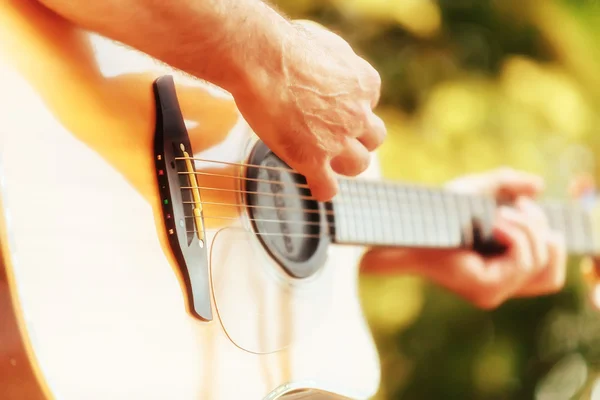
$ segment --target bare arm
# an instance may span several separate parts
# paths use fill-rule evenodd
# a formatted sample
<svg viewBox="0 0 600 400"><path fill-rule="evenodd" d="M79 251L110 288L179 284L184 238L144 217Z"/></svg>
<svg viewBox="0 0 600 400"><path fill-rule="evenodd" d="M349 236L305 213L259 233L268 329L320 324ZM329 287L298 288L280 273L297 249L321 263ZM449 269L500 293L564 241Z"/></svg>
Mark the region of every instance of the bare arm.
<svg viewBox="0 0 600 400"><path fill-rule="evenodd" d="M129 45L190 74L213 83L233 93L248 85L257 86L267 85L266 76L273 74L281 74L282 43L296 33L290 22L259 0L85 0L38 0L43 4L67 19L84 28Z"/></svg>
<svg viewBox="0 0 600 400"><path fill-rule="evenodd" d="M44 5L77 25L129 45L190 74L213 83L231 92L240 112L259 137L288 164L306 176L314 196L320 200L328 200L338 191L334 172L353 176L367 168L370 158L369 153L381 144L386 133L385 124L371 111L378 101L381 83L378 73L364 60L356 55L349 45L338 36L316 25L301 25L288 21L261 0L39 0Z"/></svg>

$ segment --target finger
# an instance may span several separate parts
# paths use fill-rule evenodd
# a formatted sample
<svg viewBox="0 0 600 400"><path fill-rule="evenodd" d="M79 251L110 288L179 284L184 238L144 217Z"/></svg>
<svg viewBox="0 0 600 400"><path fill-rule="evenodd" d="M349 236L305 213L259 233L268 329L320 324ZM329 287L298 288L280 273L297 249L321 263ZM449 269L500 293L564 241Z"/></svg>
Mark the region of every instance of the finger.
<svg viewBox="0 0 600 400"><path fill-rule="evenodd" d="M549 256L549 261L548 265L528 282L518 291L517 296L522 297L543 295L557 292L564 286L566 278L566 266L567 254L564 236L557 232L550 232L546 239Z"/></svg>
<svg viewBox="0 0 600 400"><path fill-rule="evenodd" d="M326 163L319 168L308 172L309 173L304 173L312 196L318 201L328 201L332 199L338 191L339 189L336 175L332 170L328 163Z"/></svg>
<svg viewBox="0 0 600 400"><path fill-rule="evenodd" d="M508 263L499 261L497 262L485 263L483 258L475 252L468 250L412 249L414 250L377 248L369 251L364 255L361 264L362 270L369 273L384 274L397 273L401 272L414 274L428 279L468 300L481 308L489 309L497 307L506 298L505 294L507 283L513 279L514 267Z"/></svg>
<svg viewBox="0 0 600 400"><path fill-rule="evenodd" d="M451 190L466 193L476 193L481 194L486 193L494 196L507 197L507 200L511 200L520 195L533 197L543 190L544 184L542 179L535 175L505 167L488 172L465 176L451 181L445 186Z"/></svg>
<svg viewBox="0 0 600 400"><path fill-rule="evenodd" d="M348 176L355 176L365 171L370 164L371 156L369 152L362 143L356 139L348 138L342 152L340 153L331 160L331 168L337 173Z"/></svg>
<svg viewBox="0 0 600 400"><path fill-rule="evenodd" d="M540 207L530 199L523 197L519 197L515 203L517 209L521 211L523 218L519 219L520 224L527 235L533 250L534 262L534 268L540 269L545 267L548 263L549 253L548 255L547 237L549 230L548 221L546 216Z"/></svg>
<svg viewBox="0 0 600 400"><path fill-rule="evenodd" d="M569 185L568 192L570 196L574 198L578 198L591 190L592 193L595 189L595 180L593 176L588 174L584 174L577 177L572 180Z"/></svg>
<svg viewBox="0 0 600 400"><path fill-rule="evenodd" d="M590 301L592 306L595 310L600 311L600 284L595 284L590 291Z"/></svg>
<svg viewBox="0 0 600 400"><path fill-rule="evenodd" d="M369 112L370 114L367 128L364 134L358 137L358 139L368 151L373 151L379 147L383 142L387 134L387 129L385 124L383 120L379 117L373 113Z"/></svg>
<svg viewBox="0 0 600 400"><path fill-rule="evenodd" d="M515 170L511 168L504 167L493 171L488 189L492 193L503 195L513 198L520 195L529 196L531 197L536 195L544 189L544 182L542 178L536 175L529 173Z"/></svg>
<svg viewBox="0 0 600 400"><path fill-rule="evenodd" d="M499 219L495 227L500 241L504 239L509 241L509 243L505 243L516 256L521 268L528 273L533 273L540 269L542 265L546 265L548 257L546 248L545 237L545 231L536 226L535 218L530 215L508 207L501 207L499 211Z"/></svg>
<svg viewBox="0 0 600 400"><path fill-rule="evenodd" d="M317 149L313 150L310 147L298 140L298 136L293 135L290 139L282 143L279 150L273 146L271 147L276 154L281 155L281 157L291 168L296 170L305 177L312 196L319 201L329 201L337 193L338 189L337 178L332 170L326 153Z"/></svg>

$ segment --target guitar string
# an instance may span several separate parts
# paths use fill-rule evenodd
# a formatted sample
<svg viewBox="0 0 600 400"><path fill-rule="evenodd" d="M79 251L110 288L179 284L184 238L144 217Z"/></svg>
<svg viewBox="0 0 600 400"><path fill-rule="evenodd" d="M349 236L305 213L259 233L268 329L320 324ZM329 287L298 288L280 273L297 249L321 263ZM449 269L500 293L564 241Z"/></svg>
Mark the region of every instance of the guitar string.
<svg viewBox="0 0 600 400"><path fill-rule="evenodd" d="M403 191L395 191L392 199L387 196L385 196L385 206L393 205L396 206L414 206L415 202L419 203L419 207L423 207L423 201L430 202L431 207L443 206L449 198L453 198L455 202L462 203L463 207L472 207L471 202L477 202L477 208L484 209L492 207L496 208L497 204L494 198L490 196L471 195L440 190L439 188L437 194L431 193L437 189L425 189L421 192L413 190L414 188L405 187ZM287 197L299 199L313 200L314 197L281 193L273 193L202 186L195 187L187 186L182 186L180 190L192 190L197 189L235 193L254 194L259 196L278 197ZM355 194L359 195L349 202L338 198L330 201L333 204L347 204L356 205L355 201L365 202L369 202L375 199L380 200L378 193L370 193L361 189L366 189L364 188L356 188L355 193L340 193L339 197ZM551 212L570 213L575 212L587 213L587 211L576 204L561 203L557 200L555 201L543 201L540 205L547 208L549 206L560 207L559 211L546 209L548 215ZM200 204L207 204L229 206L235 206L252 207L254 206L235 203L231 203L211 202L201 201ZM311 212L319 212L310 208L294 208L295 210ZM253 178L237 177L222 175L224 176L236 179L247 180ZM281 184L285 184L285 182L275 181L265 181ZM268 207L275 209L286 209L281 207ZM190 204L197 204L193 201L183 203ZM389 192L383 192L384 195L389 195Z"/></svg>
<svg viewBox="0 0 600 400"><path fill-rule="evenodd" d="M387 188L397 189L403 187L407 190L421 190L425 192L431 192L436 191L442 195L457 195L466 197L483 198L487 198L495 200L493 196L455 192L413 183L404 183L400 185L398 182L393 182L382 180L372 181L368 180L348 179L344 179L343 182L359 182L360 184L384 186ZM274 170L289 172L293 175L305 177L293 169L286 167L277 167L220 161L194 157L176 157L175 160L186 160L186 159L203 162L234 166L246 167L259 169ZM178 172L178 174L192 174L213 176L244 180L283 185L291 184L288 182L277 181L243 177L221 174L214 174L200 171L190 172ZM570 204L564 201L556 199L544 199L545 205L570 206L581 208L579 204ZM309 189L308 184L300 184L294 183L296 187ZM314 199L314 196L305 196L309 199ZM192 187L184 187L187 188L192 189ZM258 194L261 192L254 192Z"/></svg>
<svg viewBox="0 0 600 400"><path fill-rule="evenodd" d="M417 219L419 223L433 222L439 224L442 219L445 225L454 225L455 220L448 224L449 217L440 213L420 211L415 206L418 201L418 208L423 208L422 198L416 198L404 192L403 196L397 196L396 200L408 200L408 202L394 202L386 201L385 207L378 210L380 218L403 222L408 219L412 220ZM279 210L291 210L319 214L323 211L318 210L288 207L246 205L237 203L209 202L203 201L202 204L234 207L257 208ZM470 222L472 218L477 218L486 222L490 219L490 211L495 210L495 206L491 204L486 205L480 204L478 210L474 210L472 206L466 205L469 208L468 213L470 218L465 222ZM283 218L279 220L253 219L256 222L285 222L309 225L321 225L321 222L303 221L295 221ZM344 216L349 217L359 217L364 220L364 216L355 212L349 213L345 210ZM212 219L224 219L221 217L208 215L203 218ZM454 217L459 216L462 212L456 211L451 213ZM333 211L328 210L323 212L329 215L334 214ZM193 201L185 201L184 204L197 204ZM436 208L436 205L432 202L428 208ZM368 201L371 199L365 198L359 198L360 201ZM335 226L335 223L329 222L328 226ZM402 205L406 206L409 210L403 210ZM192 216L185 216L185 218L195 218ZM488 209L491 205L492 209Z"/></svg>
<svg viewBox="0 0 600 400"><path fill-rule="evenodd" d="M451 237L442 238L441 240L437 237L424 235L426 236L420 236L404 237L400 239L407 245L416 244L424 245L436 243L436 244L449 242L456 243L455 238ZM252 231L253 235L263 236L284 237L301 237L315 238L332 237L329 233L318 234L296 233L265 232L258 232ZM204 233L211 232L218 232L221 228L214 228L210 229L206 229ZM187 230L186 234L197 234L198 230ZM372 243L380 243L383 241L379 241L373 238ZM366 240L361 240L361 242L371 243L368 239ZM458 231L459 235L462 232Z"/></svg>
<svg viewBox="0 0 600 400"><path fill-rule="evenodd" d="M284 237L291 237L314 238L321 238L330 237L330 235L328 234L299 234L291 233L287 234L283 233L270 233L256 232L252 232L253 235L265 236ZM186 231L187 234L196 234L199 232L195 230L191 230L193 231ZM209 231L217 231L215 230L206 230Z"/></svg>
<svg viewBox="0 0 600 400"><path fill-rule="evenodd" d="M293 169L288 167L280 167L266 166L244 163L238 163L207 159L192 157L176 157L173 159L177 161L180 160L188 160L219 164L223 165L257 168L280 171L289 172L293 174L291 175L304 176Z"/></svg>
<svg viewBox="0 0 600 400"><path fill-rule="evenodd" d="M313 201L318 202L313 196L309 196L286 193L274 193L255 191L204 186L199 186L195 187L189 186L181 186L180 190L194 190L223 192L249 194L260 196L273 197L281 197ZM363 196L356 198L360 201L369 201L375 198L380 200L380 196L376 193L370 193L367 191L358 190L358 194ZM442 192L441 190L439 195L430 195L428 196L434 200L443 201L442 196L446 196L463 197L461 195L450 192ZM335 204L354 204L354 203L342 200L348 194L341 190L338 198L336 198L328 202L332 203L335 202ZM415 192L411 192L407 193L399 193L402 195L411 196L422 196L422 193L418 194ZM479 201L493 201L493 198L480 197ZM467 201L468 197L464 197L460 201Z"/></svg>
<svg viewBox="0 0 600 400"><path fill-rule="evenodd" d="M238 207L265 208L279 210L290 210L301 211L315 214L320 213L322 211L308 208L291 208L268 206L245 205L234 203L213 202L201 201L201 204L217 205L221 206ZM296 196L291 194L271 193L252 191L248 191L233 189L210 188L200 185L197 189L202 190L204 187L209 190L252 194L275 197L277 196L301 198L306 199L315 199L311 196ZM281 185L290 184L289 182L285 182L244 177L221 174L198 172L193 173L196 174L203 174L241 180L248 180ZM394 201L394 205L398 206L404 204L409 207L412 203L409 201L414 199L409 198L416 196L409 193L400 193L409 203ZM364 197L358 197L359 201L370 200L365 197L370 197L368 192L363 191L364 187L362 188L355 187L354 189ZM334 204L353 204L350 202L341 201L338 199L333 201ZM423 192L430 194L434 189L422 187ZM185 186L180 189L191 190L196 189L196 187L189 186ZM292 171L291 169L275 167L267 167L274 169L281 169L287 171ZM440 191L439 193L448 195L461 196L450 192L444 193ZM247 165L249 164L229 163L225 163L228 165ZM184 204L197 204L193 201L188 201ZM333 215L333 211L325 211L326 214ZM400 196L396 193L396 200L401 200ZM391 202L386 200L386 206L389 207ZM193 174L188 172L182 172L178 174ZM308 185L295 185L305 187L308 189ZM409 187L407 184L404 189L408 191ZM260 166L251 166L257 168L264 168ZM464 200L468 200L467 196L463 196ZM488 218L481 215L479 218ZM410 210L414 214L416 210ZM192 215L187 218L193 218Z"/></svg>
<svg viewBox="0 0 600 400"><path fill-rule="evenodd" d="M293 176L305 178L305 176L288 167L278 167L258 165L251 164L220 161L200 158L188 157L175 157L174 160L190 160L238 167L244 167L265 170L271 170L287 172ZM288 185L292 184L296 187L304 189L310 189L308 184L292 182L287 182L257 178L253 178L199 171L190 172L188 171L176 171L181 175L202 175L220 177L265 183L281 185ZM383 180L374 181L345 179L340 181L347 182L359 182L362 184L375 184L381 187L382 185L387 187L398 188L398 182L387 182ZM440 189L414 184L403 184L403 187L419 189L426 191L440 191ZM312 196L307 196L307 198L316 199Z"/></svg>
<svg viewBox="0 0 600 400"><path fill-rule="evenodd" d="M423 224L427 222L422 218L415 221L414 215L410 215L409 217L401 221L410 227L410 229L394 230L395 226L393 224L390 233L392 237L391 242L396 246L401 241L405 246L418 244L426 246L429 245L438 247L451 246L455 247L457 238L456 235L461 235L465 229L473 229L473 219L471 218L461 221L453 226L445 225L446 230L444 234L432 233L432 227L439 229L440 224L439 221L430 221L434 223L424 227ZM330 230L319 234L301 233L291 233L267 232L252 232L253 234L261 236L318 238L325 237L331 237ZM598 251L593 243L583 243L578 239L583 239L587 242L589 238L576 238L574 234L567 237L567 243L570 248L576 248L586 253ZM380 240L372 235L372 241L361 239L361 242L370 243L388 243L390 241L385 239ZM239 218L231 217L204 216L205 219L229 219L236 220ZM312 221L289 221L288 219L287 223L309 224ZM560 230L566 233L572 230L565 226ZM222 228L213 228L211 229L206 229L205 232L217 231ZM285 222L281 220L263 220L263 222ZM327 225L330 228L336 224L328 222ZM185 231L188 233L197 233L196 229L193 231ZM322 223L315 222L315 226ZM385 223L391 219L386 218ZM254 221L260 221L260 219L254 219ZM385 229L380 227L381 231Z"/></svg>
<svg viewBox="0 0 600 400"><path fill-rule="evenodd" d="M380 186L384 186L387 188L397 189L403 187L407 190L421 190L425 192L431 192L436 191L441 195L458 195L460 196L496 200L493 196L455 192L438 188L425 186L412 183L404 183L400 185L396 182L381 180L374 181L353 179L343 179L342 182L358 182L364 185L374 184ZM291 168L283 167L275 167L260 165L213 160L195 157L175 157L175 160L190 160L218 164L253 168L289 172L293 175L304 177L303 175ZM193 172L182 172L178 171L177 174L189 174L215 176L220 177L253 181L283 185L290 183L288 182L276 181L243 177L221 174L214 174L207 172L197 171ZM571 206L582 208L580 205L567 202L556 199L544 199L544 205ZM308 184L299 184L295 183L295 187L309 189ZM304 196L308 199L312 199L317 200L312 196ZM194 189L190 186L181 188ZM279 194L269 194L273 196ZM260 194L262 192L254 192Z"/></svg>
<svg viewBox="0 0 600 400"><path fill-rule="evenodd" d="M292 175L304 177L305 176L290 167L278 167L258 165L245 163L220 161L216 160L193 157L175 157L174 160L184 160L189 159L189 160L226 165L269 170L274 170L286 172L290 172ZM382 179L375 181L346 179L343 181L353 181L368 184L374 184L387 186L393 186L394 188L398 188L398 182L388 181ZM444 193L455 193L450 191L444 191L438 188L412 183L409 184L405 183L402 186L429 191L440 191ZM561 200L548 199L544 201L547 202L559 203L558 205L565 204ZM299 184L298 186L305 188L309 188L308 184ZM277 181L263 181L270 183L278 183L283 184L283 182ZM462 195L468 195L468 193L458 193ZM472 195L474 196L485 197L482 195ZM234 177L229 175L221 175L223 176Z"/></svg>
<svg viewBox="0 0 600 400"><path fill-rule="evenodd" d="M494 199L491 197L487 198L481 195L471 195L462 193L446 192L439 189L426 187L413 184L405 184L404 189L406 192L419 190L433 198L432 191L438 191L437 196L440 197L451 195L457 200L468 201L468 197L482 201ZM190 157L177 157L176 160L183 160L190 159L196 161L260 169L282 171L287 172L294 176L303 176L290 168L280 167L264 166L242 163L237 163L221 161ZM204 187L198 187L198 189L205 190L217 190L266 196L273 196L292 197L304 199L315 200L313 196L308 196L290 195L279 193L256 192L239 190ZM289 182L285 182L227 175L223 174L208 173L196 170L193 174L200 175L217 176L226 178L261 182L282 185L290 184ZM379 182L360 181L356 180L355 182L362 184L364 189L366 185L375 183L380 187L388 188L393 185L396 192L400 186L396 184L378 181ZM213 202L212 205L253 207L248 205L221 203ZM302 221L285 221L293 223L302 223L310 225L320 225L320 222ZM293 183L297 188L309 189L308 184L303 184ZM358 199L367 202L372 199L367 191L367 196ZM568 206L572 204L559 203L563 208L562 213L574 210L565 210L563 206ZM306 209L302 209L302 211L315 213L319 212L318 210ZM485 215L477 215L478 218L487 218L487 210L483 210ZM417 202L422 200L422 196L415 194ZM424 213L424 216L434 216L439 215L432 213ZM181 189L193 190L197 188L191 187L181 187ZM221 217L216 217L206 216L205 218L221 219ZM356 194L366 194L359 188L354 188L361 192ZM178 172L178 174L192 174L191 172ZM281 207L268 207L274 209L286 209ZM335 200L334 203L346 203L339 200ZM487 208L485 204L480 204L480 208ZM275 222L275 220L265 220L262 222ZM401 193L411 197L410 193ZM329 226L334 226L334 223L329 223ZM194 202L189 202L189 204L197 204ZM253 206L258 207L266 208L264 206ZM349 178L346 182L352 182ZM258 222L261 219L253 219ZM469 213L473 214L472 208ZM416 210L411 210L413 214ZM390 192L384 192L385 195ZM208 201L206 204L212 204ZM334 213L329 210L328 213ZM381 214L378 217L383 218ZM406 214L401 216L405 218ZM398 197L397 191L395 196ZM458 199L459 195L462 199Z"/></svg>
<svg viewBox="0 0 600 400"><path fill-rule="evenodd" d="M314 213L321 213L320 210L296 208L268 206L244 205L235 203L210 202L202 201L202 205L207 204L224 206L254 208L264 208L278 210L293 210ZM248 220L256 222L265 222L282 223L282 222L306 225L322 226L323 222L309 221L303 221L284 219L274 220L270 219L250 218ZM256 232L263 236L282 236L305 237L325 237L329 234L318 234L292 233L288 234L268 232ZM410 213L400 213L400 219L394 218L388 214L388 216L380 215L380 219L385 217L386 222L387 220L406 222L410 218L411 221L415 218L415 209ZM425 212L418 212L423 217L417 222L422 223L428 219L425 217L435 217L436 215L441 218L438 214ZM236 220L239 218L231 217L207 216L204 219L223 219ZM415 241L421 243L429 241L424 237L418 241L415 236ZM404 204L408 206L411 203L397 202L393 202L396 206ZM328 227L335 227L335 223L327 221L326 223ZM226 191L241 192L249 192L230 189L225 189ZM197 204L193 201L184 201L184 204ZM256 194L273 195L272 193L256 192ZM333 211L326 211L325 214L333 214ZM184 187L187 189L196 189L193 187ZM357 217L357 213L353 213L352 217ZM184 218L195 218L192 216L187 216ZM219 188L210 188L214 190L219 190ZM196 231L188 231L188 233L193 233ZM412 221L414 226L417 221ZM405 199L410 200L409 195ZM370 200L361 198L360 200ZM460 227L457 228L460 233ZM396 215L399 213L392 213ZM388 206L391 204L385 204Z"/></svg>
<svg viewBox="0 0 600 400"><path fill-rule="evenodd" d="M416 203L419 203L419 207L423 209L423 198L417 198L413 195L408 193L399 195L394 199L386 199L385 204L381 202L378 204L385 207L379 207L378 211L384 213L406 217L406 212L411 213L408 215L420 214L425 217L430 216L439 216L439 213L424 211L423 212L414 209ZM327 215L334 215L335 212L330 210L323 211L312 208L284 207L279 206L253 205L237 203L215 202L201 200L201 205L213 205L231 207L236 207L268 209L277 210L298 211L317 214L325 213ZM255 192L231 189L209 188L211 190L218 191L223 190L229 192L246 193L250 193L267 196L275 196L276 194L261 192ZM481 208L485 215L477 216L481 218L486 218L490 207L494 207L492 203L488 204L481 204ZM435 199L428 199L432 201L427 206L432 209L439 208L440 204L435 204ZM334 200L333 205L340 204L349 204L356 205L356 203ZM366 201L369 202L373 198L357 197L358 201L362 202ZM181 203L193 205L198 203L192 200L190 201L184 201ZM181 189L196 189L191 187L184 187ZM449 214L460 214L457 210ZM410 210L406 210L402 207L411 208ZM287 197L302 197L291 195ZM193 218L192 215L186 218ZM347 209L344 214L348 214ZM199 190L204 187L198 187Z"/></svg>
<svg viewBox="0 0 600 400"><path fill-rule="evenodd" d="M400 231L395 228L395 225L391 225L391 233L395 238L399 236L401 240L408 240L408 236L414 243L420 243L440 240L434 237L438 234L432 234L430 230L435 226L437 230L442 224L447 231L453 229L451 235L462 232L466 229L471 229L473 225L473 218L483 219L481 215L476 215L470 210L468 218L460 220L453 220L452 223L448 223L448 219L438 214L430 213L421 213L418 217L413 213L401 215L399 219L389 215L379 215L379 219L385 223L394 222L400 222L410 226L408 230L404 228ZM313 225L317 226L325 225L330 228L337 225L333 222L302 221L285 219L274 220L266 219L255 219L249 218L245 220L257 222L290 223L304 225ZM568 219L561 218L561 227L554 227L565 233L575 230L577 226L581 234L584 229L579 225L574 226ZM239 220L239 217L211 216L206 214L205 219ZM310 234L288 234L293 236L310 237L325 237L329 234L318 235ZM266 236L284 236L286 234L267 232L259 233ZM566 238L568 242L579 241L574 235L570 235ZM587 248L595 248L590 243L583 245ZM434 224L423 227L423 225L430 222ZM436 216L445 221L441 224L439 219L435 218ZM448 233L446 233L442 240L447 237ZM193 218L193 216L187 216L184 218ZM351 215L351 217L356 217L359 215ZM360 217L363 221L365 216ZM562 223L563 220L568 223ZM367 224L364 220L363 224Z"/></svg>
<svg viewBox="0 0 600 400"><path fill-rule="evenodd" d="M390 188L403 195L439 197L450 196L468 202L470 198L477 201L494 201L493 197L482 195L472 195L461 193L457 193L436 188L431 188L422 186L405 184L401 186L391 187ZM236 176L197 171L195 172L177 172L181 175L203 175L227 178L245 181L252 181L264 183L281 185L282 186L291 185L309 190L308 185L295 183ZM313 196L299 196L291 194L272 193L255 191L249 191L234 189L229 189L201 186L196 187L190 186L181 186L180 189L187 190L201 189L219 191L260 195L277 197L278 196L299 198L317 201ZM374 182L355 180L348 180L345 182L353 182L354 188L348 188L348 191L353 191L357 193L351 193L361 195L363 199L372 198L379 198L380 193L373 193L373 195L366 190L366 185L379 183ZM338 199L333 202L340 203ZM388 195L389 191L383 193Z"/></svg>
<svg viewBox="0 0 600 400"><path fill-rule="evenodd" d="M364 226L377 230L376 225L381 230L387 230L395 239L408 240L408 237L412 238L412 242L427 243L432 241L437 243L441 240L451 240L457 232L459 234L466 229L472 229L473 223L473 218L483 219L487 219L485 215L477 215L470 210L466 218L462 219L458 218L451 221L445 216L438 214L421 212L417 215L414 213L404 213L401 215L382 215L386 213L381 213L378 217L379 221L371 222L365 222L365 216L360 216L355 214L350 216L355 218L355 222L359 216ZM325 225L325 222L290 220L285 218L277 220L248 218L248 220L256 222L288 223L304 225L311 225L318 226ZM212 216L206 215L204 219L217 219L236 220L239 218L234 217ZM434 226L438 229L443 226L445 232L440 240L438 233L432 233L431 230ZM409 229L403 227L400 231L394 224L396 221L412 227ZM269 231L260 233L269 236L284 236L284 234L268 232ZM572 230L565 223L560 230L566 232ZM336 223L327 221L326 223L328 228L336 227ZM297 236L318 237L312 234L291 234ZM382 221L384 225L379 225ZM572 240L577 239L573 236Z"/></svg>

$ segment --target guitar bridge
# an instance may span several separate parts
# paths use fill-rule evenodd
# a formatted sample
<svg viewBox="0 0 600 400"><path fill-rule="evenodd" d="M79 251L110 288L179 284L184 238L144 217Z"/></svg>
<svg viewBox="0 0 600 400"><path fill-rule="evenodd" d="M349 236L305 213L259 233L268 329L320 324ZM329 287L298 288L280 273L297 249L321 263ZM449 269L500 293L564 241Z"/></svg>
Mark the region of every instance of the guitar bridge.
<svg viewBox="0 0 600 400"><path fill-rule="evenodd" d="M185 285L188 310L199 319L206 321L212 320L207 247L205 241L201 199L195 175L193 153L177 97L174 82L172 76L164 76L157 79L153 85L156 109L156 123L154 140L155 164L158 187L161 199L164 225L171 249L177 262Z"/></svg>

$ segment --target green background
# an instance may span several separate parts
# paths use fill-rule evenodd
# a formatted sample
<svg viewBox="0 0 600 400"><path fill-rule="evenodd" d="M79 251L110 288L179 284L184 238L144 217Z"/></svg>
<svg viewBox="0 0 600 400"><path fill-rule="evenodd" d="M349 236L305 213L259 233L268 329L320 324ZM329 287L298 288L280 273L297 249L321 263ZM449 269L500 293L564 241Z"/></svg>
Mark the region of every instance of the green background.
<svg viewBox="0 0 600 400"><path fill-rule="evenodd" d="M548 196L565 197L569 181L582 174L598 175L600 165L594 161L600 150L600 1L584 0L279 0L274 3L291 17L317 20L349 41L357 51L377 68L383 79L382 101L377 111L388 123L389 136L379 153L385 177L438 185L459 175L506 165L540 174L546 178ZM587 288L582 282L578 260L571 260L568 286L557 295L510 301L492 312L481 311L446 291L414 277L363 277L361 283L363 305L379 347L383 368L383 383L377 399L589 399L600 371L600 317L588 307Z"/></svg>

